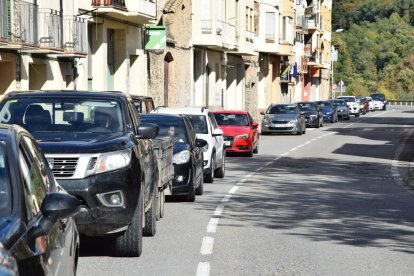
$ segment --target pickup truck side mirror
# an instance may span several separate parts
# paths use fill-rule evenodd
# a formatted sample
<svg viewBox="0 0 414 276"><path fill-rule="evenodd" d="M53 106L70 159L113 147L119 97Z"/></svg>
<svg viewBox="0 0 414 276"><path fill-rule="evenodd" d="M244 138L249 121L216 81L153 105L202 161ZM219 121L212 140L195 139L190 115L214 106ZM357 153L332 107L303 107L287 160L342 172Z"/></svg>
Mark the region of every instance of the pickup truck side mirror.
<svg viewBox="0 0 414 276"><path fill-rule="evenodd" d="M143 123L139 125L137 129L137 133L136 138L139 139L152 139L158 136L159 130L159 126L149 123Z"/></svg>

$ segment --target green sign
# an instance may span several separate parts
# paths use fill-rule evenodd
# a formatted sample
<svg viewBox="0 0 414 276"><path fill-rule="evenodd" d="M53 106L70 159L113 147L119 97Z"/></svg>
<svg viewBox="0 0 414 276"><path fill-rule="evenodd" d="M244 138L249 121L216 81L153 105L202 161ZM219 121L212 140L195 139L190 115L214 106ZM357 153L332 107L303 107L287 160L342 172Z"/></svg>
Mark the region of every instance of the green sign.
<svg viewBox="0 0 414 276"><path fill-rule="evenodd" d="M166 27L164 26L147 26L145 30L145 48L146 50L157 49L165 49L166 47Z"/></svg>

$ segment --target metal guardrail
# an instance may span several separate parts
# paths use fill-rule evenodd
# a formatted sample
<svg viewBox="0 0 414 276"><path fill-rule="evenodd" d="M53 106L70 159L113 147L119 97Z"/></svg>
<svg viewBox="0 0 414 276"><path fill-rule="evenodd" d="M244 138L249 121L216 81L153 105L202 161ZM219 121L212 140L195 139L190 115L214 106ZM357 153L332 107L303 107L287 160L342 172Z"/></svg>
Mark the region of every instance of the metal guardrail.
<svg viewBox="0 0 414 276"><path fill-rule="evenodd" d="M387 100L387 104L389 105L406 106L414 106L414 100Z"/></svg>

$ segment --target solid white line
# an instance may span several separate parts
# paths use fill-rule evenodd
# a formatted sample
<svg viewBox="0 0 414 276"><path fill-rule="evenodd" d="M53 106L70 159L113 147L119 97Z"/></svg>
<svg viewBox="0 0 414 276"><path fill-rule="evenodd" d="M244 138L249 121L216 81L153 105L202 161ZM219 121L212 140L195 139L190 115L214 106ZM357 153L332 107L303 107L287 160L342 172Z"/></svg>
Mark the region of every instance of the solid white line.
<svg viewBox="0 0 414 276"><path fill-rule="evenodd" d="M207 226L207 233L216 233L217 229L217 225L218 225L220 219L218 218L211 218L208 225Z"/></svg>
<svg viewBox="0 0 414 276"><path fill-rule="evenodd" d="M203 239L201 248L200 253L203 255L211 255L213 250L214 240L214 238L210 237L204 237Z"/></svg>
<svg viewBox="0 0 414 276"><path fill-rule="evenodd" d="M200 262L198 265L197 269L196 276L209 276L210 270L210 263L208 262Z"/></svg>

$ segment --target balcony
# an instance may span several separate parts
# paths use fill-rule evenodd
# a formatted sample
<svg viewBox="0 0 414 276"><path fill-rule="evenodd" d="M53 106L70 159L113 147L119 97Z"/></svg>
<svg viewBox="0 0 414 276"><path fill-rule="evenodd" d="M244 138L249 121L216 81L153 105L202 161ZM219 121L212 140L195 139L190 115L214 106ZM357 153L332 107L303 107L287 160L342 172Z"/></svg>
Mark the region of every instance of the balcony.
<svg viewBox="0 0 414 276"><path fill-rule="evenodd" d="M319 13L317 14L313 14L312 16L306 17L306 24L308 31L314 31L319 30L321 29L320 18Z"/></svg>
<svg viewBox="0 0 414 276"><path fill-rule="evenodd" d="M32 3L21 1L14 1L10 9L11 11L9 15L7 0L0 0L1 23L0 24L0 40L3 42L0 48L3 48L16 50L32 47L36 47L38 43L38 6ZM10 17L10 23L8 20Z"/></svg>
<svg viewBox="0 0 414 276"><path fill-rule="evenodd" d="M308 63L307 61L308 66L312 67L321 68L323 67L323 52L319 50L315 50L309 55L308 56Z"/></svg>
<svg viewBox="0 0 414 276"><path fill-rule="evenodd" d="M142 24L153 23L152 21L156 19L157 13L157 6L155 0L92 0L92 6L96 9L94 12L110 17L121 20L137 24Z"/></svg>
<svg viewBox="0 0 414 276"><path fill-rule="evenodd" d="M45 53L47 49L53 51L63 52L63 36L62 32L63 30L62 21L62 17L59 11L54 10L50 9L39 9L39 18L38 22L39 38L39 45L40 49L44 50Z"/></svg>
<svg viewBox="0 0 414 276"><path fill-rule="evenodd" d="M87 28L87 24L86 19L75 16L68 16L64 18L64 51L66 56L81 56L86 55L88 50L87 47L87 33L86 35Z"/></svg>
<svg viewBox="0 0 414 276"><path fill-rule="evenodd" d="M213 49L220 50L226 49L230 50L234 50L238 48L236 29L236 26L227 22L222 20L212 19L203 19L198 21L197 28L198 32L195 32L193 40L195 45L203 45Z"/></svg>

